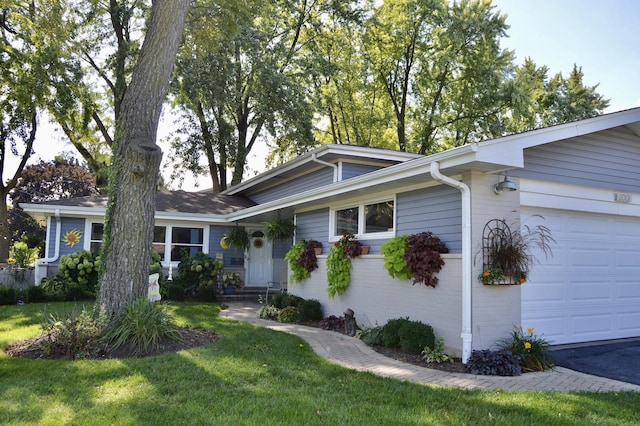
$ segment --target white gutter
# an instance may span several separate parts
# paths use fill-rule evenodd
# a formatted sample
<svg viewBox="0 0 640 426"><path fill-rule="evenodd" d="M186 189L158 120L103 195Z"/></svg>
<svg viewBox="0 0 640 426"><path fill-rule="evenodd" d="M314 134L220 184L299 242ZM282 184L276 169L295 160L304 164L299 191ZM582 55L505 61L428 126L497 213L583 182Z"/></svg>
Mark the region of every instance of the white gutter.
<svg viewBox="0 0 640 426"><path fill-rule="evenodd" d="M43 277L41 276L44 271L46 277L46 268L48 263L57 261L59 257L60 252L61 228L61 221L60 210L56 209L54 214L56 221L56 232L54 249L54 253L53 257L47 257L36 260L34 275L35 285L39 285L40 282ZM50 229L50 226L47 227Z"/></svg>
<svg viewBox="0 0 640 426"><path fill-rule="evenodd" d="M463 342L462 351L462 362L466 364L471 354L472 348L472 298L471 290L472 286L471 271L472 267L471 250L471 197L470 188L464 183L453 179L441 174L439 163L434 161L430 165L430 174L435 180L460 190L462 197L462 328L461 337Z"/></svg>
<svg viewBox="0 0 640 426"><path fill-rule="evenodd" d="M334 173L333 182L338 182L339 176L338 170L338 166L335 164L331 163L318 159L316 153L314 152L311 157L312 161L317 163L323 165L333 168Z"/></svg>

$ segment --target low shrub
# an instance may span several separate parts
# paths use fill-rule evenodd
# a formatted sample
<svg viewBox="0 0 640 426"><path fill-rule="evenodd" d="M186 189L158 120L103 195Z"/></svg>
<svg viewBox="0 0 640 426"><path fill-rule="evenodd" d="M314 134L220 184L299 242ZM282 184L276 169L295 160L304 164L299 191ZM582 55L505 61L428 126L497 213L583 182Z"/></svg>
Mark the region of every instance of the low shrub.
<svg viewBox="0 0 640 426"><path fill-rule="evenodd" d="M43 302L47 300L45 289L41 286L30 286L27 290L27 299L29 303L39 303Z"/></svg>
<svg viewBox="0 0 640 426"><path fill-rule="evenodd" d="M17 299L15 288L3 285L0 285L0 305L11 305L16 303Z"/></svg>
<svg viewBox="0 0 640 426"><path fill-rule="evenodd" d="M287 293L275 293L272 297L271 301L273 305L279 309L282 309L289 306L294 306L299 308L305 299L295 295Z"/></svg>
<svg viewBox="0 0 640 426"><path fill-rule="evenodd" d="M272 320L274 321L278 319L278 316L280 312L280 309L279 309L274 306L262 306L258 312L257 316L262 319Z"/></svg>
<svg viewBox="0 0 640 426"><path fill-rule="evenodd" d="M345 321L344 317L338 317L334 315L324 318L319 321L319 325L322 329L327 330L342 332L344 332L345 328Z"/></svg>
<svg viewBox="0 0 640 426"><path fill-rule="evenodd" d="M209 296L208 287L216 287L218 280L218 273L223 266L221 261L211 257L207 254L200 252L193 254L189 254L184 248L181 253L182 257L178 267L178 274L175 280L175 284L181 284L184 288L185 293L190 296L200 298L199 291L202 287Z"/></svg>
<svg viewBox="0 0 640 426"><path fill-rule="evenodd" d="M80 285L73 284L68 286L65 292L65 301L77 301L90 300L95 298L94 294L88 291Z"/></svg>
<svg viewBox="0 0 640 426"><path fill-rule="evenodd" d="M300 304L298 308L300 315L300 321L320 321L323 317L323 313L321 304L318 300L312 299L307 300L303 300Z"/></svg>
<svg viewBox="0 0 640 426"><path fill-rule="evenodd" d="M520 364L521 360L518 356L508 351L474 350L468 360L466 366L472 374L483 375L516 376L521 375L522 371Z"/></svg>
<svg viewBox="0 0 640 426"><path fill-rule="evenodd" d="M175 301L183 301L185 298L185 290L183 286L178 283L171 282L165 286L160 286L161 297L168 300Z"/></svg>
<svg viewBox="0 0 640 426"><path fill-rule="evenodd" d="M429 363L434 363L453 362L453 357L443 352L444 340L441 336L436 341L433 348L425 347L421 354L424 360Z"/></svg>
<svg viewBox="0 0 640 426"><path fill-rule="evenodd" d="M410 354L420 354L426 346L433 349L435 345L435 336L432 326L423 323L419 321L408 321L400 326L398 330L399 344L403 351Z"/></svg>
<svg viewBox="0 0 640 426"><path fill-rule="evenodd" d="M286 303L286 297L289 295L286 293L276 293L271 296L271 302L273 306L279 309L282 309L287 306Z"/></svg>
<svg viewBox="0 0 640 426"><path fill-rule="evenodd" d="M148 302L146 298L139 298L126 306L105 331L104 338L114 349L128 344L135 354L145 354L157 348L162 338L168 338L181 341L181 337L164 304Z"/></svg>
<svg viewBox="0 0 640 426"><path fill-rule="evenodd" d="M211 302L216 300L216 284L201 283L198 288L198 299L207 302Z"/></svg>
<svg viewBox="0 0 640 426"><path fill-rule="evenodd" d="M102 264L99 256L94 256L94 254L86 250L79 250L79 251L66 255L60 257L58 269L59 273L64 276L69 285L74 285L82 287L83 289L91 292L96 291L98 285L99 273Z"/></svg>
<svg viewBox="0 0 640 426"><path fill-rule="evenodd" d="M296 323L300 321L300 314L298 308L294 306L287 306L280 311L277 318L278 322L285 323Z"/></svg>
<svg viewBox="0 0 640 426"><path fill-rule="evenodd" d="M64 318L51 314L49 316L42 326L45 334L45 340L41 345L41 350L48 354L63 354L70 359L81 359L93 353L97 347L97 342L102 331L107 322L106 318L96 306L92 311L84 307L79 313L74 309L70 315Z"/></svg>
<svg viewBox="0 0 640 426"><path fill-rule="evenodd" d="M390 320L384 325L382 335L383 344L388 347L396 347L400 345L400 340L399 331L402 326L410 321L407 316L406 318L399 318Z"/></svg>
<svg viewBox="0 0 640 426"><path fill-rule="evenodd" d="M509 337L498 342L498 346L503 350L512 352L520 357L522 370L525 371L543 371L554 367L553 359L549 349L550 345L546 340L539 337L534 334L534 328L529 328L525 334L521 327L517 326Z"/></svg>
<svg viewBox="0 0 640 426"><path fill-rule="evenodd" d="M363 341L366 345L370 346L381 345L383 344L382 334L383 334L383 326L376 326L369 328L361 329L357 331L355 337Z"/></svg>

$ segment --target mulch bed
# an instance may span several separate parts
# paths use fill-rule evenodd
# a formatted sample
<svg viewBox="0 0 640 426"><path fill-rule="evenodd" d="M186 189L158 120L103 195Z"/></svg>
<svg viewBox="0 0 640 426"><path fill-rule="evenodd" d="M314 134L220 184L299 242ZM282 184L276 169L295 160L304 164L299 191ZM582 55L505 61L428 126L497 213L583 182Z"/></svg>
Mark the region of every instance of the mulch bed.
<svg viewBox="0 0 640 426"><path fill-rule="evenodd" d="M214 342L219 339L219 335L215 332L190 328L177 328L182 338L180 341L167 338L161 339L158 345L148 352L143 354L137 354L132 351L130 347L124 345L116 349L97 343L90 345L91 349L83 353L83 359L98 359L144 357L170 353L205 345ZM9 356L33 359L72 359L67 352L45 351L41 349L49 343L48 336L44 334L35 338L15 343L8 346L5 351Z"/></svg>
<svg viewBox="0 0 640 426"><path fill-rule="evenodd" d="M470 373L466 366L462 363L460 358L455 358L453 362L433 363L429 363L424 360L421 355L404 353L400 348L394 347L387 347L379 345L375 345L373 348L376 352L393 359L403 362L419 366L443 371L461 373Z"/></svg>

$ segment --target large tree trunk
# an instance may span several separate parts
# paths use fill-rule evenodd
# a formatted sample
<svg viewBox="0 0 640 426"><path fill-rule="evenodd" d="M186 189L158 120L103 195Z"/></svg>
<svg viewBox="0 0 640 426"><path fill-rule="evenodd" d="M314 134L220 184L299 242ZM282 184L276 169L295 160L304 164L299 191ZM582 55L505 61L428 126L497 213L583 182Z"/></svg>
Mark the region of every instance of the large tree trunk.
<svg viewBox="0 0 640 426"><path fill-rule="evenodd" d="M150 22L136 67L123 101L120 119L116 124L116 143L110 179L109 201L105 221L105 232L103 246L103 259L104 271L100 281L99 305L109 317L119 313L126 304L135 298L146 297L154 222L155 200L162 152L155 142L159 117L184 26L189 0L153 0Z"/></svg>

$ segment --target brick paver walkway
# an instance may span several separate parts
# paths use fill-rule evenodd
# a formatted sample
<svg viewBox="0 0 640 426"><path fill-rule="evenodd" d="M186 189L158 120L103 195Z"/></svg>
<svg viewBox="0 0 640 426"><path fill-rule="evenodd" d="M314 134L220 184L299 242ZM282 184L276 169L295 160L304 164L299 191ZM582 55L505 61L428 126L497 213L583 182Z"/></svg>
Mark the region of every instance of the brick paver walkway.
<svg viewBox="0 0 640 426"><path fill-rule="evenodd" d="M374 351L358 339L334 332L295 324L283 324L256 318L260 305L246 302L233 302L228 304L229 308L221 312L221 316L229 319L247 322L296 335L307 341L316 354L332 362L351 369L370 372L380 376L439 386L452 386L469 389L556 391L568 392L575 391L591 391L595 392L618 391L640 391L640 386L632 384L586 374L560 367L556 367L553 371L529 373L514 377L487 376L446 372L408 364L389 358Z"/></svg>

